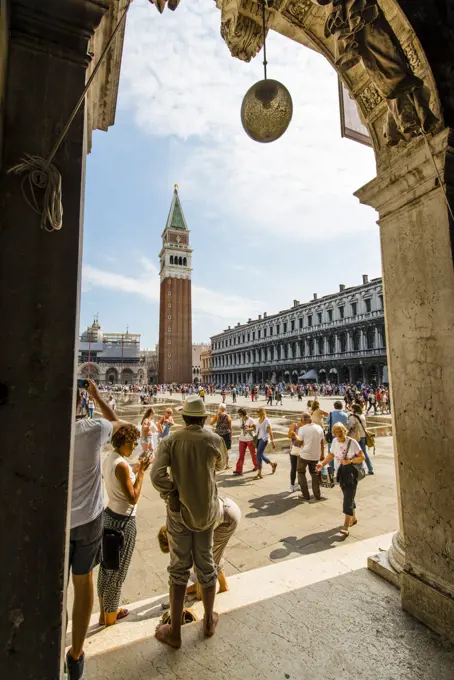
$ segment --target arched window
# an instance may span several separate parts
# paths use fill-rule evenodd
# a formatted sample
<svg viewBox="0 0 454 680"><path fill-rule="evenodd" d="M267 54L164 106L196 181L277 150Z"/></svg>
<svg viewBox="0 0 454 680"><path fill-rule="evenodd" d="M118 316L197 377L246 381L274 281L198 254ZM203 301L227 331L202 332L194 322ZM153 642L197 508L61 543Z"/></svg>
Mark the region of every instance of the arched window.
<svg viewBox="0 0 454 680"><path fill-rule="evenodd" d="M187 259L185 256L183 259L183 266L187 266Z"/></svg>
<svg viewBox="0 0 454 680"><path fill-rule="evenodd" d="M182 258L183 257L179 257L179 259L178 263L181 267L183 263Z"/></svg>
<svg viewBox="0 0 454 680"><path fill-rule="evenodd" d="M173 265L174 263L174 258L172 254L170 257L170 264Z"/></svg>

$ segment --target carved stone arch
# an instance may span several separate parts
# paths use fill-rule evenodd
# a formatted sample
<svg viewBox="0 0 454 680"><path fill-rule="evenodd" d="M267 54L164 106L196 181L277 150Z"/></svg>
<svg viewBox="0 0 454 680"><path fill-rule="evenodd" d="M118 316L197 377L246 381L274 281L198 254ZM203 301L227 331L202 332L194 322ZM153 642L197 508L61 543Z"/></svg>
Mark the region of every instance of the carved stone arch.
<svg viewBox="0 0 454 680"><path fill-rule="evenodd" d="M433 73L420 41L397 0L376 0L376 26L383 31L383 39L387 39L386 49L395 49L396 59L400 60L407 74L407 80L422 81L424 88L415 87L412 96L406 96L405 113L400 99L391 99L388 82L372 66L376 65L366 54L346 70L353 59L343 57L341 42L329 32L327 18L333 7L330 2L326 7L318 5L319 0L276 0L273 7L266 10L266 20L267 30L272 29L325 56L337 72L356 104L361 118L368 129L379 166L388 165L399 152L403 144L416 134L415 130L403 138L396 127L409 124L410 106L414 109L415 122L424 123L427 132L443 130L442 109ZM261 4L253 0L217 0L217 5L221 10L221 34L234 57L249 62L263 47L263 35L261 29ZM414 96L418 100L414 107ZM385 128L388 135L385 139Z"/></svg>
<svg viewBox="0 0 454 680"><path fill-rule="evenodd" d="M95 363L89 362L91 363L87 363L81 364L79 368L79 373L80 377L85 378L91 377L95 380L99 380L100 374L99 367Z"/></svg>

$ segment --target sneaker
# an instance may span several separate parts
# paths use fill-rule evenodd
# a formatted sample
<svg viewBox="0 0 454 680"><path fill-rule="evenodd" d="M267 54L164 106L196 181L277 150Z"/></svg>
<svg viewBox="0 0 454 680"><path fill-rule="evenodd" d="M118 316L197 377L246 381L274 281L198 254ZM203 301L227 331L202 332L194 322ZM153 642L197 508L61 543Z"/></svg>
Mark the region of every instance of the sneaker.
<svg viewBox="0 0 454 680"><path fill-rule="evenodd" d="M295 484L294 487L294 491L301 491L301 488L299 484Z"/></svg>
<svg viewBox="0 0 454 680"><path fill-rule="evenodd" d="M296 490L294 485L290 485L289 489L289 493L293 493Z"/></svg>
<svg viewBox="0 0 454 680"><path fill-rule="evenodd" d="M68 650L66 657L67 674L68 680L82 680L84 673L84 651L77 661L75 660Z"/></svg>
<svg viewBox="0 0 454 680"><path fill-rule="evenodd" d="M233 471L233 475L243 475L243 473L235 470Z"/></svg>

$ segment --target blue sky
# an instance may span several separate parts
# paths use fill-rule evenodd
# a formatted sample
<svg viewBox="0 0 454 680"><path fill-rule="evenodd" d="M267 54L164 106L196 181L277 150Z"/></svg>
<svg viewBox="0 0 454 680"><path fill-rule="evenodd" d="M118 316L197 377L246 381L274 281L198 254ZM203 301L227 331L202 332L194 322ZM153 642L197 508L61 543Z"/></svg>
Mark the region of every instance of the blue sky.
<svg viewBox="0 0 454 680"><path fill-rule="evenodd" d="M158 254L175 182L178 186L193 248L193 342L202 342L223 329L261 313L272 313L291 306L294 298L303 301L338 290L338 284L359 285L363 272L372 277L382 275L376 211L360 205L352 193L375 176L373 150L340 137L336 74L323 57L296 43L270 31L268 42L268 76L282 81L292 93L294 108L293 120L286 134L274 144L261 145L250 140L242 130L239 113L243 95L254 82L262 78L261 54L248 64L232 58L219 33L220 12L210 0L185 0L176 11L161 14L146 0L135 0L128 15L116 123L108 132L95 132L87 167L81 318L81 329L86 327L97 313L105 332L120 332L126 329L143 335L142 346L153 346L158 340L159 265Z"/></svg>

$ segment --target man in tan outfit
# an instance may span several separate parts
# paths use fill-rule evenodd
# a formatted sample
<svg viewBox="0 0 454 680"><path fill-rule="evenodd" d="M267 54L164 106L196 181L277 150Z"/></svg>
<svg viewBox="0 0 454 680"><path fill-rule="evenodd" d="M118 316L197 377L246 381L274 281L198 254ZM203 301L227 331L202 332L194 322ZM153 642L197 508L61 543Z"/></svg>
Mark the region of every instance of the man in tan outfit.
<svg viewBox="0 0 454 680"><path fill-rule="evenodd" d="M217 580L217 571L213 556L213 533L215 524L219 518L219 502L215 474L225 468L227 453L224 441L216 434L203 429L208 414L201 398L193 394L184 401L182 412L186 427L175 432L161 441L151 472L151 481L167 504L167 529L170 551L169 579L171 624L157 626L156 635L158 640L176 648L181 647L181 622L186 589L193 564L202 590L202 598L205 610L204 623L204 635L210 638L215 632L218 616L214 611L214 604Z"/></svg>

